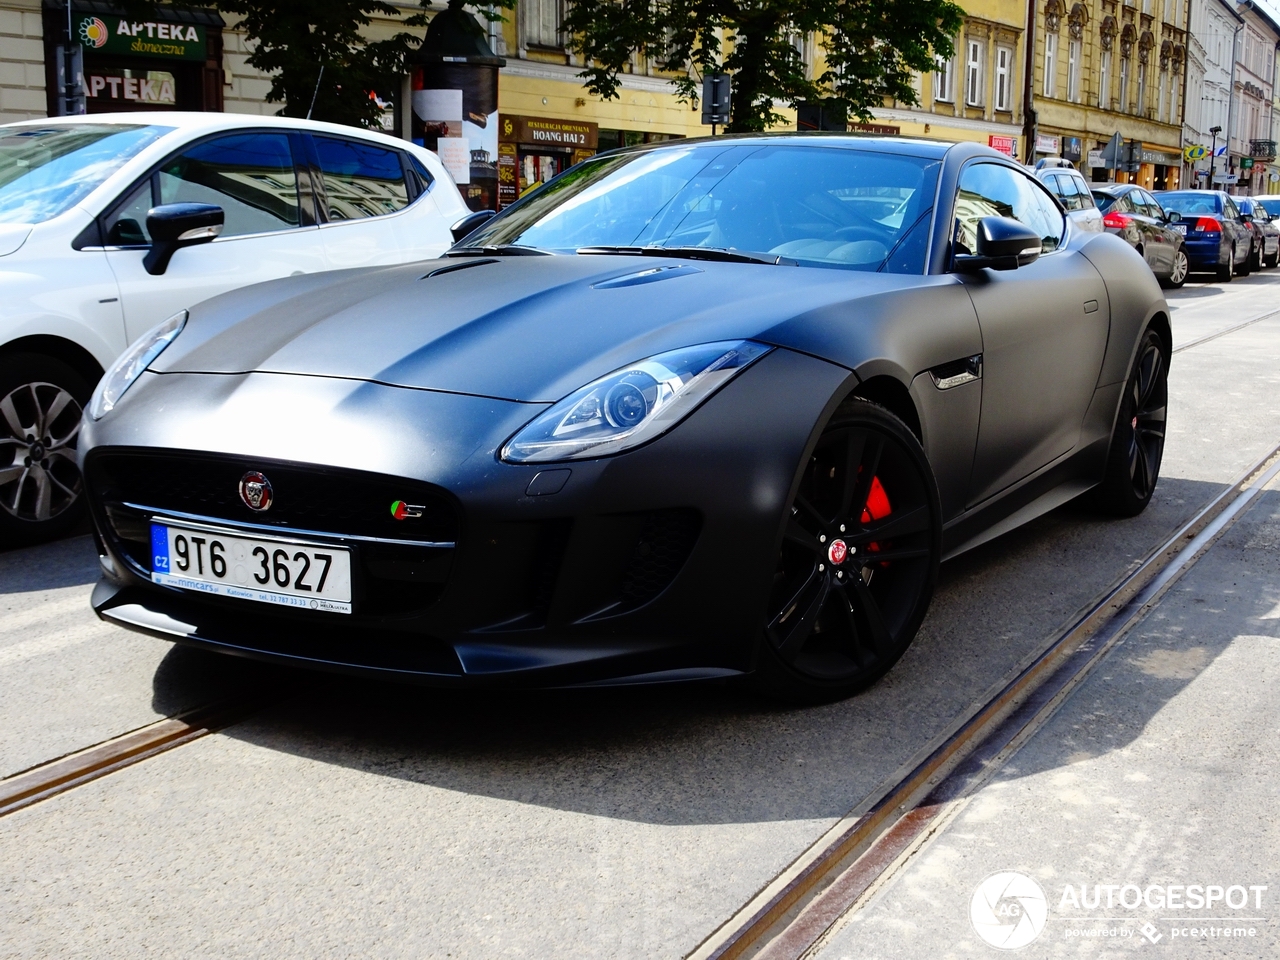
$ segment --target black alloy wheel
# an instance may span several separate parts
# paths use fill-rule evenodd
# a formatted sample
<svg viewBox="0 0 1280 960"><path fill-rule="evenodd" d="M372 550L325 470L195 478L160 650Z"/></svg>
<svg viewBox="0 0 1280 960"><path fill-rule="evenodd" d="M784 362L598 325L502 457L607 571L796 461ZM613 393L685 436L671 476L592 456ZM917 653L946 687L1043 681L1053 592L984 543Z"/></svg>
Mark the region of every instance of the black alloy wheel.
<svg viewBox="0 0 1280 960"><path fill-rule="evenodd" d="M1112 439L1103 481L1094 493L1097 504L1106 511L1119 516L1132 517L1142 512L1150 501L1158 481L1166 433L1168 390L1168 348L1156 330L1148 329L1143 335L1130 377L1126 385Z"/></svg>
<svg viewBox="0 0 1280 960"><path fill-rule="evenodd" d="M768 604L759 672L767 690L786 699L819 702L845 697L873 683L899 659L919 629L935 587L941 548L940 506L935 480L919 442L905 424L883 408L860 398L842 404L821 434L805 467L786 519Z"/></svg>
<svg viewBox="0 0 1280 960"><path fill-rule="evenodd" d="M76 448L83 406L88 402L91 387L79 373L58 359L35 354L15 354L0 358L0 544L7 546L44 541L67 533L83 516L82 480L76 463Z"/></svg>
<svg viewBox="0 0 1280 960"><path fill-rule="evenodd" d="M1184 246L1179 246L1175 251L1172 268L1169 277L1160 282L1165 288L1175 289L1181 288L1185 283L1190 271L1188 257Z"/></svg>

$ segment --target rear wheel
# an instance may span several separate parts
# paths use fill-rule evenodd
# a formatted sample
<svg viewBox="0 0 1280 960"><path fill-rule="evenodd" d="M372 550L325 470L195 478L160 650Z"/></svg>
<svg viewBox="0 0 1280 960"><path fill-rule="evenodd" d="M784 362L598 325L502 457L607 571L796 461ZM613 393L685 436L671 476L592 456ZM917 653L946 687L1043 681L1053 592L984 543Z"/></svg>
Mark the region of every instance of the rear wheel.
<svg viewBox="0 0 1280 960"><path fill-rule="evenodd" d="M1095 503L1107 512L1120 516L1131 517L1141 513L1150 501L1158 480L1165 439L1168 392L1168 349L1156 331L1149 329L1144 334L1122 400L1110 447L1103 483L1094 492Z"/></svg>
<svg viewBox="0 0 1280 960"><path fill-rule="evenodd" d="M1171 272L1168 278L1161 282L1163 286L1174 289L1181 288L1185 283L1189 273L1189 261L1184 248L1178 248L1175 253Z"/></svg>
<svg viewBox="0 0 1280 960"><path fill-rule="evenodd" d="M76 447L83 405L88 402L91 386L73 368L54 358L31 354L17 354L0 358L0 539L7 544L40 542L64 534L81 518L83 510L82 483L76 463Z"/></svg>
<svg viewBox="0 0 1280 960"><path fill-rule="evenodd" d="M1236 262L1236 271L1237 275L1242 277L1247 276L1251 273L1253 253L1252 243L1244 258Z"/></svg>
<svg viewBox="0 0 1280 960"><path fill-rule="evenodd" d="M786 699L814 702L843 698L873 683L898 660L918 631L935 587L941 547L940 505L935 481L921 446L909 429L886 409L857 398L842 406L824 429L804 470L798 491L788 510L767 610L758 674L767 690Z"/></svg>
<svg viewBox="0 0 1280 960"><path fill-rule="evenodd" d="M1266 259L1265 263L1267 268L1276 268L1280 263L1280 247L1278 247L1277 252Z"/></svg>
<svg viewBox="0 0 1280 960"><path fill-rule="evenodd" d="M1235 274L1234 245L1229 249L1226 263L1220 266L1217 271L1217 280L1221 282L1230 282Z"/></svg>
<svg viewBox="0 0 1280 960"><path fill-rule="evenodd" d="M1250 269L1259 271L1263 268L1262 255L1262 251L1261 247L1254 247L1249 263Z"/></svg>

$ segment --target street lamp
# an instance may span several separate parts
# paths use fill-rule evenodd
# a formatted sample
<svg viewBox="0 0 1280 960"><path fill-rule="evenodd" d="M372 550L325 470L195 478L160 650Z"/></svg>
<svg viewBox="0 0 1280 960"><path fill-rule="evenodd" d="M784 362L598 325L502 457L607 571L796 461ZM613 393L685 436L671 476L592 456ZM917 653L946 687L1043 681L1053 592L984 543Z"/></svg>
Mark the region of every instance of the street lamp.
<svg viewBox="0 0 1280 960"><path fill-rule="evenodd" d="M1213 138L1210 154L1209 183L1209 189L1212 189L1213 177L1216 165L1216 136L1222 132L1222 126L1215 126L1210 128L1210 132Z"/></svg>

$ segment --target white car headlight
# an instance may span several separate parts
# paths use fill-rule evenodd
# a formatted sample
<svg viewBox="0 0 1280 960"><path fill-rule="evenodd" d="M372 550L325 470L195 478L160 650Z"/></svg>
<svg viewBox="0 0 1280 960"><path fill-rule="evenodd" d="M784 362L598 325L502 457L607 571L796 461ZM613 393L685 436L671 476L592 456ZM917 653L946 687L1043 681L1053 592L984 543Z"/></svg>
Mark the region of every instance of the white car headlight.
<svg viewBox="0 0 1280 960"><path fill-rule="evenodd" d="M88 408L91 419L97 420L113 409L124 394L143 372L181 332L187 320L188 312L183 310L149 331L134 342L103 376L94 393Z"/></svg>
<svg viewBox="0 0 1280 960"><path fill-rule="evenodd" d="M535 463L599 457L619 453L656 438L680 422L724 384L773 348L748 341L722 341L674 350L637 362L599 379L562 399L521 429L502 447L501 458L510 463Z"/></svg>

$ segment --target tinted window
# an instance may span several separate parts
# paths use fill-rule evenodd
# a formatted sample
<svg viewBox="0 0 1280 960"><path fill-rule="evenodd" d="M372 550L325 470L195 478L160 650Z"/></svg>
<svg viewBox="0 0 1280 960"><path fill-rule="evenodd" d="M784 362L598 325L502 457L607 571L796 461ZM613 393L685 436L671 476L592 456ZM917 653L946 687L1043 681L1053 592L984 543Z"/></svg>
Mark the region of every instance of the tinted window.
<svg viewBox="0 0 1280 960"><path fill-rule="evenodd" d="M1095 192L1093 197L1099 209L1104 212L1110 211L1117 204L1117 199L1112 195L1099 192Z"/></svg>
<svg viewBox="0 0 1280 960"><path fill-rule="evenodd" d="M1221 210L1218 194L1207 191L1167 191L1160 194L1159 201L1167 209L1173 209L1185 215L1220 214Z"/></svg>
<svg viewBox="0 0 1280 960"><path fill-rule="evenodd" d="M1064 229L1063 216L1054 203L1034 181L1003 164L975 163L965 168L961 175L956 205L956 215L959 231L959 241L971 252L976 251L976 228L979 220L988 216L1009 217L1018 220L1035 231L1042 239L1042 251L1049 252L1058 248Z"/></svg>
<svg viewBox="0 0 1280 960"><path fill-rule="evenodd" d="M144 182L133 189L111 212L106 218L106 244L116 246L144 245L150 243L150 237L145 225L148 211L155 205L152 196L152 181L149 176Z"/></svg>
<svg viewBox="0 0 1280 960"><path fill-rule="evenodd" d="M1095 207L1095 202L1094 197L1089 188L1088 183L1082 176L1074 176L1071 178L1076 185L1077 194L1080 199L1080 204L1082 209L1090 209Z"/></svg>
<svg viewBox="0 0 1280 960"><path fill-rule="evenodd" d="M315 137L314 141L323 177L328 207L328 219L332 221L353 220L393 213L406 207L409 199L399 152L360 142L337 138Z"/></svg>
<svg viewBox="0 0 1280 960"><path fill-rule="evenodd" d="M15 127L0 131L0 223L37 223L53 218L79 202L130 159L173 128L159 126L84 123L80 124Z"/></svg>
<svg viewBox="0 0 1280 960"><path fill-rule="evenodd" d="M1060 199L1064 208L1069 211L1080 209L1080 203L1075 191L1074 181L1068 176L1061 174L1054 174L1049 176L1054 194Z"/></svg>
<svg viewBox="0 0 1280 960"><path fill-rule="evenodd" d="M579 165L530 194L478 232L471 245L513 243L563 251L596 246L640 246L728 248L787 257L808 265L909 273L923 273L927 223L931 213L939 162L932 159L835 147L715 143L605 156Z"/></svg>
<svg viewBox="0 0 1280 960"><path fill-rule="evenodd" d="M163 165L158 174L159 203L198 202L220 205L225 213L224 237L283 230L299 225L299 205L295 172L287 136L280 134L241 134L222 137L197 144Z"/></svg>
<svg viewBox="0 0 1280 960"><path fill-rule="evenodd" d="M1151 217L1160 220L1164 220L1164 212L1159 202L1152 196L1144 191L1141 194L1145 207Z"/></svg>
<svg viewBox="0 0 1280 960"><path fill-rule="evenodd" d="M1225 215L1230 218L1234 219L1240 216L1239 210L1231 199L1229 197L1222 200L1225 208Z"/></svg>

